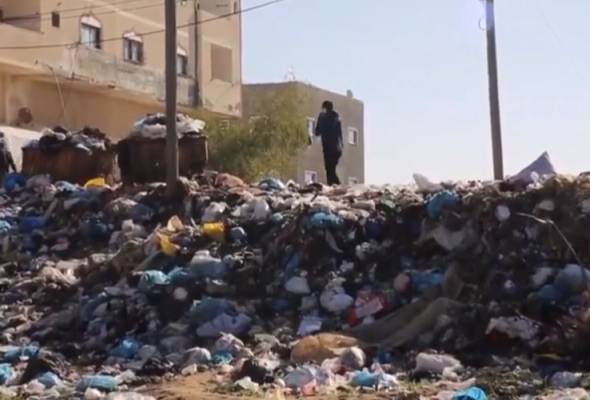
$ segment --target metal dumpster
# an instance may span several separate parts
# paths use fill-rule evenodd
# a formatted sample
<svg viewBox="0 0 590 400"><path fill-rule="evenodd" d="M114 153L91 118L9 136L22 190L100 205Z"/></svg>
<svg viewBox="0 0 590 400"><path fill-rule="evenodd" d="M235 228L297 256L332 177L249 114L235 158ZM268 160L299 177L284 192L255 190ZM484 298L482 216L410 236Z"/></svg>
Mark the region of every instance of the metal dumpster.
<svg viewBox="0 0 590 400"><path fill-rule="evenodd" d="M106 178L112 178L115 167L115 153L113 149L101 150L95 150L90 153L84 150L74 147L65 147L56 152L45 152L37 147L26 147L22 149L22 172L29 175L49 174L54 180L62 180L80 184L84 184L89 180L98 176L102 176Z"/></svg>
<svg viewBox="0 0 590 400"><path fill-rule="evenodd" d="M163 182L166 178L166 138L148 138L132 137L120 141L117 145L118 165L120 169L122 181L126 184L156 182ZM208 159L207 137L203 135L187 135L179 139L179 175L188 177L203 172Z"/></svg>

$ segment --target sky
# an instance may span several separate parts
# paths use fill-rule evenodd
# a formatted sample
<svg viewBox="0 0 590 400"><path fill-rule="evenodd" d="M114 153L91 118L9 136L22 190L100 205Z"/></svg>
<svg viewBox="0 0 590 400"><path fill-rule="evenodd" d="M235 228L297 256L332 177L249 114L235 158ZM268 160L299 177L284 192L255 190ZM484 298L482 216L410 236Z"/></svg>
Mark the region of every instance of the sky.
<svg viewBox="0 0 590 400"><path fill-rule="evenodd" d="M288 0L276 5L248 13L243 18L243 52L244 82L282 82L289 70L300 80L343 94L349 88L365 105L365 146L366 182L371 183L408 183L416 171L434 180L491 179L493 174L489 114L486 49L483 6L480 0ZM500 100L503 135L505 174L513 174L547 150L557 170L566 173L576 173L590 169L590 0L496 0L496 19ZM243 7L259 4L263 0L243 0Z"/></svg>

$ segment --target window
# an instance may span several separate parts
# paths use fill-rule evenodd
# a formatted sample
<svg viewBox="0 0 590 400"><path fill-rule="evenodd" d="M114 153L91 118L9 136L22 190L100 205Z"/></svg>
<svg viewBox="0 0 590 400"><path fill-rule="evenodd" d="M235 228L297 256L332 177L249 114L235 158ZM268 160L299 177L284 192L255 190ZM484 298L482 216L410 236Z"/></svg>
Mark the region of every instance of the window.
<svg viewBox="0 0 590 400"><path fill-rule="evenodd" d="M84 16L81 20L81 43L86 46L90 48L101 49L101 23L95 18L91 16Z"/></svg>
<svg viewBox="0 0 590 400"><path fill-rule="evenodd" d="M311 138L313 138L315 134L315 124L316 122L314 118L307 118L307 128L308 136Z"/></svg>
<svg viewBox="0 0 590 400"><path fill-rule="evenodd" d="M185 55L178 54L177 57L177 73L178 75L187 76L188 74L188 57Z"/></svg>
<svg viewBox="0 0 590 400"><path fill-rule="evenodd" d="M318 173L315 171L310 170L306 170L304 173L304 176L305 184L310 184L318 182Z"/></svg>
<svg viewBox="0 0 590 400"><path fill-rule="evenodd" d="M359 133L358 129L350 127L348 129L348 140L349 144L354 145L358 145L359 139Z"/></svg>
<svg viewBox="0 0 590 400"><path fill-rule="evenodd" d="M232 55L232 49L225 47L213 44L211 44L211 59L212 79L220 80L226 82L233 82Z"/></svg>
<svg viewBox="0 0 590 400"><path fill-rule="evenodd" d="M53 27L59 28L61 20L60 19L60 13L55 11L51 13L51 22Z"/></svg>
<svg viewBox="0 0 590 400"><path fill-rule="evenodd" d="M124 35L123 44L124 60L133 63L140 64L144 62L143 53L143 43L142 38L134 33L129 33Z"/></svg>
<svg viewBox="0 0 590 400"><path fill-rule="evenodd" d="M359 182L358 178L352 177L348 177L348 184L351 185L355 185L359 183Z"/></svg>
<svg viewBox="0 0 590 400"><path fill-rule="evenodd" d="M177 50L177 56L176 60L177 66L177 74L183 76L188 76L188 53L183 49L179 47Z"/></svg>

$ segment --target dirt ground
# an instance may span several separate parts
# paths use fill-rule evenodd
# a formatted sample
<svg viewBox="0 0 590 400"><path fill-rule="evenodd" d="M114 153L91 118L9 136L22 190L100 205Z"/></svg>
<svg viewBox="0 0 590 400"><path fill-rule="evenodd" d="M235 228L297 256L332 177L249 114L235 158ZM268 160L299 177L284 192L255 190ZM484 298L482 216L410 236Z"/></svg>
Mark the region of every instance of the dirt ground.
<svg viewBox="0 0 590 400"><path fill-rule="evenodd" d="M248 395L243 393L233 393L228 390L224 391L211 374L198 374L188 377L179 378L172 381L148 389L143 392L155 397L159 400L230 400L238 399L241 400L286 400L293 399L296 397L285 396L279 393L268 393L252 395ZM350 391L327 396L306 397L306 400L346 400L350 399L371 400L389 400L393 397L391 393L367 394L360 394L356 392ZM418 399L418 397L408 397L403 400L411 400Z"/></svg>

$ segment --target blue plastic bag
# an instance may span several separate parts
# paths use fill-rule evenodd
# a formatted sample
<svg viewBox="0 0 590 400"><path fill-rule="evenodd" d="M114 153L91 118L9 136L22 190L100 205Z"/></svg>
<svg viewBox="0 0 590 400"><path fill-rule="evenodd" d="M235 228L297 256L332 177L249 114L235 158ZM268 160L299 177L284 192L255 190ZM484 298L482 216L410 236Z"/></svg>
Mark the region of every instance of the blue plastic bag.
<svg viewBox="0 0 590 400"><path fill-rule="evenodd" d="M230 364L233 360L234 358L232 354L228 351L221 351L223 352L218 352L213 354L211 363L217 366L226 365Z"/></svg>
<svg viewBox="0 0 590 400"><path fill-rule="evenodd" d="M233 227L230 232L230 237L233 242L246 242L248 238L246 231L241 227Z"/></svg>
<svg viewBox="0 0 590 400"><path fill-rule="evenodd" d="M130 216L133 221L137 223L148 222L154 217L155 213L153 209L143 204L137 203L130 211Z"/></svg>
<svg viewBox="0 0 590 400"><path fill-rule="evenodd" d="M139 290L146 292L152 291L156 286L164 286L170 284L170 279L166 274L161 271L155 270L149 270L143 272L138 285Z"/></svg>
<svg viewBox="0 0 590 400"><path fill-rule="evenodd" d="M14 372L11 365L10 364L2 363L4 364L0 364L0 384L4 384L12 377Z"/></svg>
<svg viewBox="0 0 590 400"><path fill-rule="evenodd" d="M111 376L105 375L96 375L92 376L84 376L78 384L76 389L82 392L89 388L97 389L104 391L113 391L117 389L118 383L117 379Z"/></svg>
<svg viewBox="0 0 590 400"><path fill-rule="evenodd" d="M117 346L111 350L110 355L117 358L132 359L136 356L139 351L141 347L141 343L133 338L126 338Z"/></svg>
<svg viewBox="0 0 590 400"><path fill-rule="evenodd" d="M276 178L268 177L270 178L266 178L259 182L259 188L263 189L264 190L283 190L287 187L286 186L282 181Z"/></svg>
<svg viewBox="0 0 590 400"><path fill-rule="evenodd" d="M57 375L52 372L46 372L42 374L37 376L36 379L38 381L42 384L47 388L51 388L55 386L61 385L62 381L61 380Z"/></svg>
<svg viewBox="0 0 590 400"><path fill-rule="evenodd" d="M11 350L7 351L4 355L2 359L3 362L12 363L17 361L22 358L31 358L36 356L40 350L38 346L29 345L28 346L24 346Z"/></svg>
<svg viewBox="0 0 590 400"><path fill-rule="evenodd" d="M194 325L201 325L210 321L225 313L230 314L234 312L234 308L227 300L207 297L194 304L189 311L189 315L188 315L190 322Z"/></svg>
<svg viewBox="0 0 590 400"><path fill-rule="evenodd" d="M90 239L99 240L106 240L110 238L110 230L108 225L96 218L94 218L85 222L81 225L80 229L83 235Z"/></svg>
<svg viewBox="0 0 590 400"><path fill-rule="evenodd" d="M448 191L442 191L433 196L428 203L427 208L427 212L429 217L434 219L439 218L445 208L454 206L459 203L460 199L458 194Z"/></svg>
<svg viewBox="0 0 590 400"><path fill-rule="evenodd" d="M4 189L9 193L16 189L18 187L24 187L26 184L26 179L23 174L15 173L10 173L5 176L4 181Z"/></svg>
<svg viewBox="0 0 590 400"><path fill-rule="evenodd" d="M4 220L0 220L0 235L6 234L10 232L12 228L12 226L8 221Z"/></svg>
<svg viewBox="0 0 590 400"><path fill-rule="evenodd" d="M542 303L546 305L556 304L564 300L564 295L555 284L547 284L542 287L537 293L538 296Z"/></svg>
<svg viewBox="0 0 590 400"><path fill-rule="evenodd" d="M43 229L47 223L47 218L40 216L29 216L25 217L21 217L19 223L19 228L20 232L25 234L33 232L35 230Z"/></svg>
<svg viewBox="0 0 590 400"><path fill-rule="evenodd" d="M444 279L444 273L437 271L432 271L428 272L424 272L418 273L412 276L412 283L415 290L419 293L421 293L430 288L438 286L442 284Z"/></svg>
<svg viewBox="0 0 590 400"><path fill-rule="evenodd" d="M355 373L352 377L352 386L361 387L373 387L377 386L378 381L379 377L379 374L373 373L366 371L360 371Z"/></svg>
<svg viewBox="0 0 590 400"><path fill-rule="evenodd" d="M207 252L197 252L188 265L187 264L187 269L191 275L195 278L223 279L229 271L228 265L222 260L212 256Z"/></svg>
<svg viewBox="0 0 590 400"><path fill-rule="evenodd" d="M289 258L286 264L285 271L285 280L287 280L295 275L299 270L303 259L303 255L299 252L294 252Z"/></svg>
<svg viewBox="0 0 590 400"><path fill-rule="evenodd" d="M458 392L454 395L453 400L487 400L487 396L485 392L481 389L477 387L472 387L468 389L463 391Z"/></svg>
<svg viewBox="0 0 590 400"><path fill-rule="evenodd" d="M174 267L167 275L167 277L171 284L175 284L189 282L193 280L193 279L192 275L187 272L184 268L180 267Z"/></svg>
<svg viewBox="0 0 590 400"><path fill-rule="evenodd" d="M311 216L311 217L308 221L308 226L312 228L318 229L339 228L343 225L343 220L338 216L334 214L322 212L318 212Z"/></svg>
<svg viewBox="0 0 590 400"><path fill-rule="evenodd" d="M63 181L59 181L55 183L56 188L58 192L69 193L73 193L78 192L84 190L79 187L69 182Z"/></svg>

